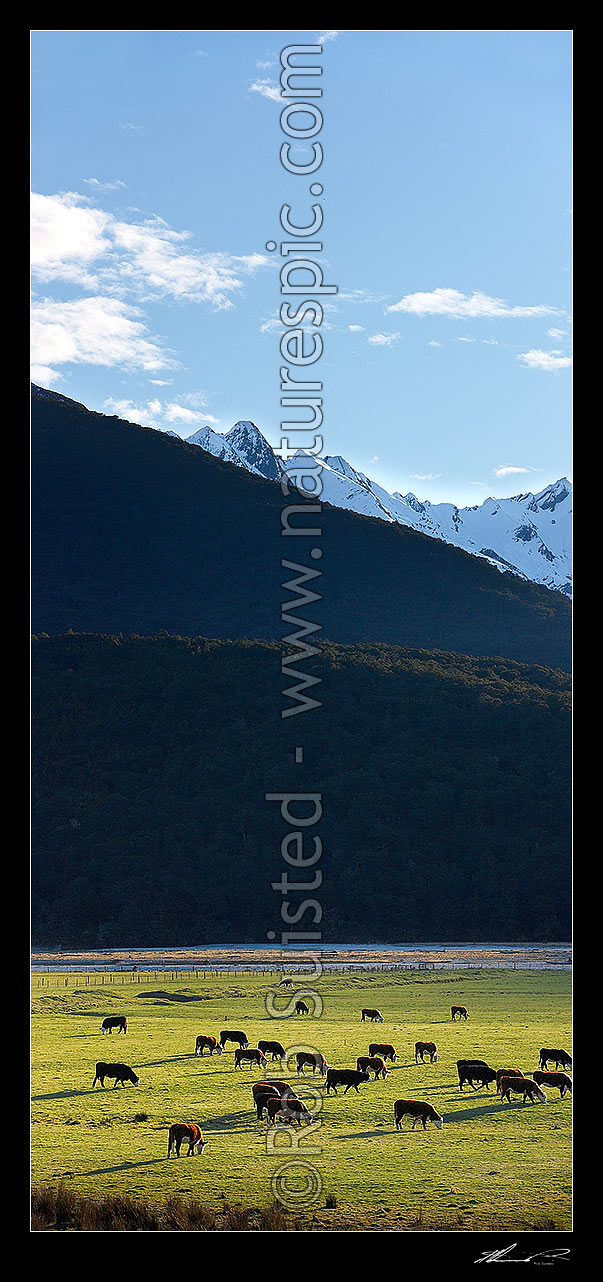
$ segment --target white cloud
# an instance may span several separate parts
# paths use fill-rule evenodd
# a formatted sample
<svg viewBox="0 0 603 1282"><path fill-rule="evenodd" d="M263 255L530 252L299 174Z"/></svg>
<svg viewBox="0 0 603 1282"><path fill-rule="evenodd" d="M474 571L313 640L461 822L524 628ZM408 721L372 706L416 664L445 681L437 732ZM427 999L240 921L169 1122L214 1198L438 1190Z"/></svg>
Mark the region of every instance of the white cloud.
<svg viewBox="0 0 603 1282"><path fill-rule="evenodd" d="M315 37L315 42L322 45L330 41L334 41L340 33L338 30L327 30Z"/></svg>
<svg viewBox="0 0 603 1282"><path fill-rule="evenodd" d="M250 82L249 91L257 93L270 100L278 102L282 104L283 100L280 87L273 81L267 78L263 78Z"/></svg>
<svg viewBox="0 0 603 1282"><path fill-rule="evenodd" d="M401 337L400 333L396 332L387 334L381 333L377 333L368 337L367 342L372 345L391 348Z"/></svg>
<svg viewBox="0 0 603 1282"><path fill-rule="evenodd" d="M348 331L356 333L357 332L364 332L364 326L352 324L348 326Z"/></svg>
<svg viewBox="0 0 603 1282"><path fill-rule="evenodd" d="M430 340L428 344L431 347L438 348L440 348L444 345L440 342L435 340Z"/></svg>
<svg viewBox="0 0 603 1282"><path fill-rule="evenodd" d="M542 370L548 372L554 372L570 366L572 362L571 357L565 356L560 351L544 351L536 349L531 350L518 356L517 359L523 362L526 367Z"/></svg>
<svg viewBox="0 0 603 1282"><path fill-rule="evenodd" d="M418 479L422 481L429 481L441 478L443 474L439 473L429 473L427 474L411 474L411 479Z"/></svg>
<svg viewBox="0 0 603 1282"><path fill-rule="evenodd" d="M52 372L56 365L83 363L110 367L119 366L155 371L174 365L173 357L162 350L156 341L149 337L139 309L107 296L95 296L77 300L64 302L47 299L35 301L32 310L31 358L34 366L46 365Z"/></svg>
<svg viewBox="0 0 603 1282"><path fill-rule="evenodd" d="M563 338L567 336L568 331L561 329L556 328L552 328L547 330L547 335L555 339L559 339Z"/></svg>
<svg viewBox="0 0 603 1282"><path fill-rule="evenodd" d="M116 190L122 188L126 188L127 184L120 180L106 181L102 181L94 177L92 178L82 180L95 190L104 192Z"/></svg>
<svg viewBox="0 0 603 1282"><path fill-rule="evenodd" d="M107 398L104 403L105 409L131 421L160 428L170 424L184 423L187 427L194 428L195 424L216 424L221 421L205 411L186 408L181 402L188 397L183 396L177 401L163 402L158 398L154 398L144 403L137 404L129 399ZM194 399L201 394L194 393L189 396Z"/></svg>
<svg viewBox="0 0 603 1282"><path fill-rule="evenodd" d="M184 302L207 303L220 311L233 307L231 295L242 291L244 280L270 261L263 254L235 255L223 251L201 252L189 247L190 232L173 230L159 217L138 222L119 220L109 213L92 207L90 199L71 192L53 196L33 195L32 200L32 275L42 283L58 280L75 282L87 289L106 292L117 297L135 296L139 300L168 297Z"/></svg>
<svg viewBox="0 0 603 1282"><path fill-rule="evenodd" d="M522 474L541 471L544 469L527 466L514 466L506 465L494 469L494 474L500 479L510 475L518 474Z"/></svg>
<svg viewBox="0 0 603 1282"><path fill-rule="evenodd" d="M465 295L456 290L448 288L438 288L430 292L418 292L404 296L398 303L388 306L387 312L405 312L419 316L444 315L455 318L529 317L559 313L559 309L547 306L511 306L505 301L475 291L470 295Z"/></svg>

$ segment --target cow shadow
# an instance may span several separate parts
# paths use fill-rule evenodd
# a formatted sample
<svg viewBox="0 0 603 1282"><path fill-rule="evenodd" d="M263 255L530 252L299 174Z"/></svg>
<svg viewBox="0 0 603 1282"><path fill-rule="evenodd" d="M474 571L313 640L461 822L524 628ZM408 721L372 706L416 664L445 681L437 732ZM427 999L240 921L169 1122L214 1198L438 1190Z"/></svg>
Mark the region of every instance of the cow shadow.
<svg viewBox="0 0 603 1282"><path fill-rule="evenodd" d="M505 1105L501 1105L500 1100L493 1102L483 1107L466 1109L453 1112L449 1112L442 1115L444 1123L451 1123L480 1118L487 1113L499 1113L504 1109L512 1108L515 1109L525 1107L521 1104Z"/></svg>
<svg viewBox="0 0 603 1282"><path fill-rule="evenodd" d="M369 1138L384 1137L391 1133L388 1127L384 1125L384 1126L376 1130L364 1132L357 1132L341 1135L337 1135L333 1137L337 1140L349 1140Z"/></svg>
<svg viewBox="0 0 603 1282"><path fill-rule="evenodd" d="M120 1165L114 1166L107 1168L100 1168L80 1173L85 1176L98 1176L110 1173L117 1173L123 1171L130 1171L134 1169L155 1165L166 1161L168 1157L164 1156L139 1162L131 1162L127 1161Z"/></svg>
<svg viewBox="0 0 603 1282"><path fill-rule="evenodd" d="M193 1060L197 1058L193 1052L189 1052L155 1061L138 1062L137 1067L141 1067L160 1066L164 1064L186 1060Z"/></svg>
<svg viewBox="0 0 603 1282"><path fill-rule="evenodd" d="M66 1099L99 1093L97 1089L91 1089L85 1090L70 1090L47 1094L32 1096L32 1102L39 1101Z"/></svg>

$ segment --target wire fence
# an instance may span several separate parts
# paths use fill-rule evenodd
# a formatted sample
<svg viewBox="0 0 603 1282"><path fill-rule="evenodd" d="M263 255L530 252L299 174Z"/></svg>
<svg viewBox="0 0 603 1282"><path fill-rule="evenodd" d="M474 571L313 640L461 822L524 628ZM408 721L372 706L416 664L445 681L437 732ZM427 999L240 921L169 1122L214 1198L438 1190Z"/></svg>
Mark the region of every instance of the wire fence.
<svg viewBox="0 0 603 1282"><path fill-rule="evenodd" d="M32 983L35 988L56 988L91 983L129 985L153 982L175 982L193 977L204 980L228 975L232 977L257 976L280 981L284 975L303 979L306 974L316 975L314 968L301 966L273 969L257 965L239 966L225 964L212 967L183 966L168 969L156 968L123 968L107 965L96 967L92 970L81 971L50 966L32 968ZM324 964L322 970L324 976L454 970L572 970L572 962L567 960L541 959L532 961L483 959L479 961L447 961L392 963L355 963L347 965Z"/></svg>

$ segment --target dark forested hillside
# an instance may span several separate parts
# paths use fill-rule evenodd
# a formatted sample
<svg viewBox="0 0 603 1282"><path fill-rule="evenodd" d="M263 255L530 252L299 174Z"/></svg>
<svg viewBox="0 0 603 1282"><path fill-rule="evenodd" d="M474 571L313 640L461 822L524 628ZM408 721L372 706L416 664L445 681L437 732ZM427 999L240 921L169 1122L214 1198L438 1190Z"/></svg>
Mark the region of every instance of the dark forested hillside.
<svg viewBox="0 0 603 1282"><path fill-rule="evenodd" d="M74 946L178 945L213 942L262 942L270 930L280 939L282 894L270 887L284 871L279 845L286 829L277 806L264 800L266 792L309 791L322 793L322 934L325 942L567 938L569 934L569 739L568 678L562 673L502 660L482 659L375 644L322 646L315 664L323 707L282 722L281 647L271 642L71 635L34 640L33 941ZM293 746L305 747L304 765L293 764Z"/></svg>
<svg viewBox="0 0 603 1282"><path fill-rule="evenodd" d="M284 501L278 487L163 433L90 412L77 403L51 395L34 394L32 444L33 492L33 629L55 634L69 631L154 633L160 628L176 634L281 639L282 557L307 563L309 540L281 538L280 511ZM320 564L322 602L313 603L312 618L323 626L322 636L341 642L379 641L479 655L491 655L569 669L570 605L561 595L500 572L481 559L403 527L325 506L319 519L324 554Z"/></svg>

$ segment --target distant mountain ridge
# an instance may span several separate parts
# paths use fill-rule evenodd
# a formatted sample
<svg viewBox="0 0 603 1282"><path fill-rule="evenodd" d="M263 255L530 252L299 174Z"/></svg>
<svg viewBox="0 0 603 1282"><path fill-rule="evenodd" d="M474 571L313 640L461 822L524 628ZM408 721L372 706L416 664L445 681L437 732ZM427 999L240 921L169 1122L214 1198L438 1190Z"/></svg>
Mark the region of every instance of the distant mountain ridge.
<svg viewBox="0 0 603 1282"><path fill-rule="evenodd" d="M279 487L263 476L267 459L252 423L239 423L227 442L241 460L237 466L171 435L92 411L63 396L34 388L32 399L32 620L34 632L56 634L70 631L153 635L161 629L182 636L279 639L291 628L280 617L285 598L282 558L309 565L310 536L283 542L281 519L284 499ZM393 520L376 519L326 502L320 514L322 558L310 617L324 637L345 644L379 642L481 656L495 656L569 671L571 641L570 608L566 597L513 574L501 574L487 560ZM253 447L253 472L245 466L241 455Z"/></svg>
<svg viewBox="0 0 603 1282"><path fill-rule="evenodd" d="M488 560L498 568L571 596L572 486L565 476L536 494L528 492L501 499L489 497L480 504L460 508L454 504L422 502L413 494L390 493L355 468L342 455L327 455L317 460L301 451L286 461L280 460L256 424L241 420L225 435L208 427L202 428L186 439L188 444L196 444L218 457L275 481L286 471L293 479L297 469L310 468L315 473L319 463L322 483L321 501L361 514L404 525Z"/></svg>

